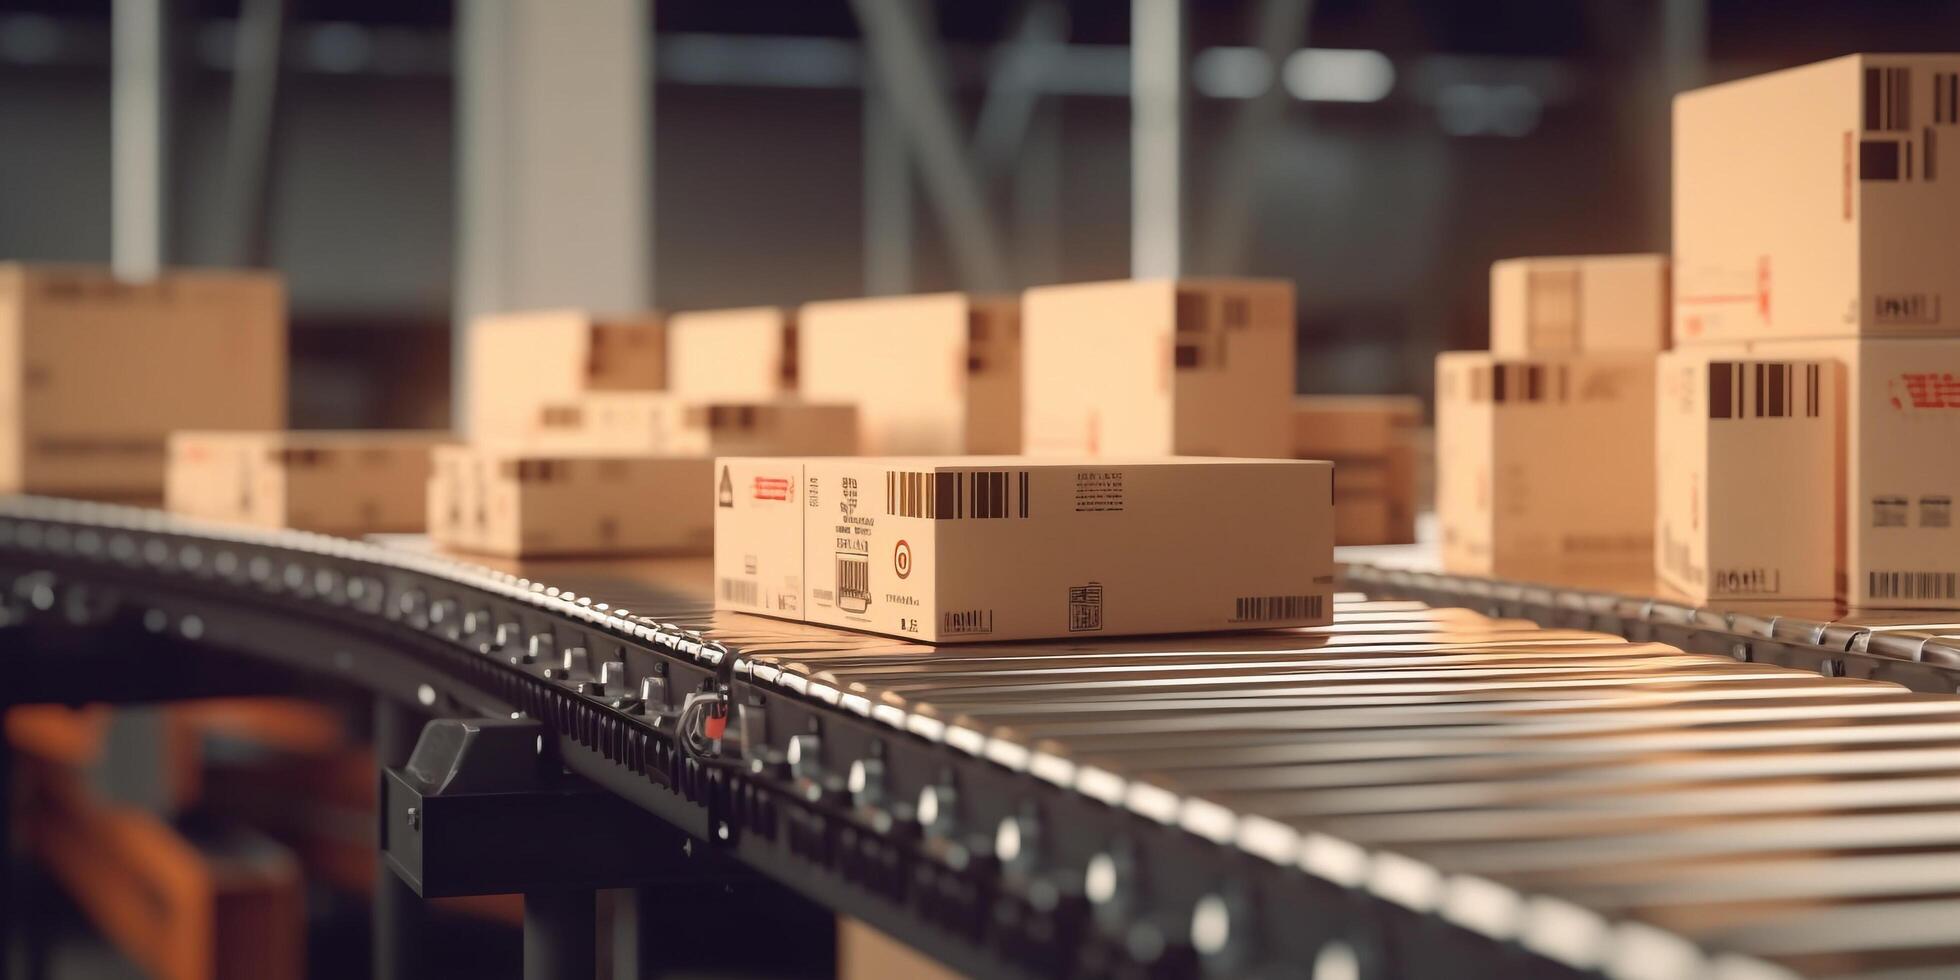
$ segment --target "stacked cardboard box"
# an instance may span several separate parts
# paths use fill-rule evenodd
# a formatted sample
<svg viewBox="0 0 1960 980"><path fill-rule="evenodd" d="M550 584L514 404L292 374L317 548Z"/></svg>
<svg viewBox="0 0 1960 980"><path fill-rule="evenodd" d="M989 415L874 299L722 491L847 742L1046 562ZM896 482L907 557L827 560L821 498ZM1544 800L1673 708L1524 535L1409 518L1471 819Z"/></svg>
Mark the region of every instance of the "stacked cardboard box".
<svg viewBox="0 0 1960 980"><path fill-rule="evenodd" d="M1024 442L1030 454L1076 456L1123 455L1198 455L1270 458L1292 456L1290 417L1295 388L1295 303L1292 283L1278 280L1196 279L1106 282L1038 287L1024 296L1026 392Z"/></svg>
<svg viewBox="0 0 1960 980"><path fill-rule="evenodd" d="M1294 455L1300 458L1330 460L1335 464L1334 489L1337 545L1369 545L1411 543L1415 540L1417 446L1413 435L1422 418L1421 400L1413 396L1327 396L1300 396L1294 403Z"/></svg>
<svg viewBox="0 0 1960 980"><path fill-rule="evenodd" d="M797 370L801 395L814 401L854 403L858 406L861 451L874 454L913 454L1014 453L1020 450L1022 426L1022 326L1019 300L950 293L810 303L802 307L797 318Z"/></svg>
<svg viewBox="0 0 1960 980"><path fill-rule="evenodd" d="M1951 517L1960 482L1960 311L1947 303L1960 297L1960 191L1938 149L1960 137L1960 55L1854 55L1682 94L1674 106L1674 338L1684 362L1741 364L1744 377L1823 365L1820 400L1837 411L1771 420L1809 433L1802 441L1789 434L1777 464L1737 447L1718 463L1714 429L1737 426L1739 418L1711 418L1704 524L1663 499L1661 567L1671 582L1704 595L1728 594L1727 583L1756 581L1755 570L1783 577L1782 598L1840 597L1857 606L1933 608L1960 606L1960 534ZM1775 522L1732 537L1725 559L1710 541L1706 582L1670 568L1667 538L1744 525L1766 506L1780 515ZM1811 524L1835 527L1834 548L1817 544ZM1820 593L1824 567L1831 570L1834 588ZM1704 372L1712 396L1719 372ZM1684 465L1663 449L1663 466ZM1725 564L1746 574L1720 575Z"/></svg>
<svg viewBox="0 0 1960 980"><path fill-rule="evenodd" d="M169 510L191 516L271 527L287 527L348 536L422 531L424 523L426 485L430 474L432 449L451 440L447 433L282 431L257 432L183 431L171 434L165 498Z"/></svg>
<svg viewBox="0 0 1960 980"><path fill-rule="evenodd" d="M658 314L607 317L576 310L548 310L491 315L478 319L471 327L466 374L470 438L492 440L520 437L533 425L542 404L594 391L659 391L668 387L667 332L664 319Z"/></svg>
<svg viewBox="0 0 1960 980"><path fill-rule="evenodd" d="M156 503L164 496L166 439L173 429L223 427L278 429L286 423L286 297L279 277L255 271L172 270L147 283L127 283L98 268L0 264L0 399L7 422L0 430L0 490Z"/></svg>
<svg viewBox="0 0 1960 980"><path fill-rule="evenodd" d="M656 392L599 392L561 401L547 401L541 408L531 435L536 443L549 446L682 455L849 455L856 451L859 422L855 406L845 403L807 403L792 398L702 399Z"/></svg>
<svg viewBox="0 0 1960 980"><path fill-rule="evenodd" d="M1654 357L1665 341L1666 259L1652 254L1511 259L1492 266L1492 351L1443 354L1437 361L1437 511L1442 526L1444 566L1453 572L1530 579L1613 579L1642 573L1652 562L1654 517Z"/></svg>
<svg viewBox="0 0 1960 980"><path fill-rule="evenodd" d="M675 393L704 398L767 399L792 394L798 390L798 328L794 311L773 306L677 313L668 320L669 365L668 388Z"/></svg>

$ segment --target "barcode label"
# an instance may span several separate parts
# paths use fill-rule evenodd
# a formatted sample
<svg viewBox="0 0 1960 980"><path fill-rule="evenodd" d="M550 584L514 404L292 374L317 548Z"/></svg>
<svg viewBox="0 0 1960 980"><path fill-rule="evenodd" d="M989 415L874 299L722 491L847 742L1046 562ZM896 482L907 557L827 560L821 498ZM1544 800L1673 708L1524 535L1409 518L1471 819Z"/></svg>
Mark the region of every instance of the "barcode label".
<svg viewBox="0 0 1960 980"><path fill-rule="evenodd" d="M1550 366L1542 364L1517 363L1493 365L1476 369L1472 376L1471 398L1476 401L1488 401L1501 404L1509 403L1565 402L1569 400L1570 388L1569 369L1563 365Z"/></svg>
<svg viewBox="0 0 1960 980"><path fill-rule="evenodd" d="M1321 618L1326 596L1320 595L1240 596L1235 601L1234 622L1262 622L1280 620Z"/></svg>
<svg viewBox="0 0 1960 980"><path fill-rule="evenodd" d="M1819 417L1821 413L1821 365L1760 362L1711 362L1708 367L1708 419L1723 419Z"/></svg>
<svg viewBox="0 0 1960 980"><path fill-rule="evenodd" d="M1868 591L1870 599L1931 600L1950 600L1956 598L1956 586L1960 584L1960 577L1953 572L1931 572L1875 571L1868 573Z"/></svg>
<svg viewBox="0 0 1960 980"><path fill-rule="evenodd" d="M760 606L759 585L756 581L728 578L719 578L719 594L722 601L745 606Z"/></svg>
<svg viewBox="0 0 1960 980"><path fill-rule="evenodd" d="M983 519L1029 518L1029 470L954 472L887 471L886 515L940 520L977 518Z"/></svg>
<svg viewBox="0 0 1960 980"><path fill-rule="evenodd" d="M869 600L868 561L860 556L838 555L836 565L837 593L840 600L847 598Z"/></svg>
<svg viewBox="0 0 1960 980"><path fill-rule="evenodd" d="M1934 73L1932 77L1933 83L1933 115L1932 122L1938 124L1953 124L1960 121L1960 73Z"/></svg>
<svg viewBox="0 0 1960 980"><path fill-rule="evenodd" d="M1905 131L1910 129L1910 71L1905 67L1865 68L1864 87L1864 128L1869 131Z"/></svg>

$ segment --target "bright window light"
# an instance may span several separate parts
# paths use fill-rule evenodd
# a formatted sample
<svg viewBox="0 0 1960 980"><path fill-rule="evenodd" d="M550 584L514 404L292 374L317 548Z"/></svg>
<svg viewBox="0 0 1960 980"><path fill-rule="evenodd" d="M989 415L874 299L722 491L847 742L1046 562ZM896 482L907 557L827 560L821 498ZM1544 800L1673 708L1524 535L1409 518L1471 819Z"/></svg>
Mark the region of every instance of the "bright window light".
<svg viewBox="0 0 1960 980"><path fill-rule="evenodd" d="M1386 97L1393 87L1395 79L1394 66L1380 51L1344 49L1302 49L1289 56L1282 69L1282 81L1289 93L1301 100L1364 103L1378 101Z"/></svg>
<svg viewBox="0 0 1960 980"><path fill-rule="evenodd" d="M1215 98L1247 99L1261 95L1272 85L1274 72L1269 58L1259 49L1247 47L1214 47L1201 51L1192 64L1192 83L1198 94Z"/></svg>

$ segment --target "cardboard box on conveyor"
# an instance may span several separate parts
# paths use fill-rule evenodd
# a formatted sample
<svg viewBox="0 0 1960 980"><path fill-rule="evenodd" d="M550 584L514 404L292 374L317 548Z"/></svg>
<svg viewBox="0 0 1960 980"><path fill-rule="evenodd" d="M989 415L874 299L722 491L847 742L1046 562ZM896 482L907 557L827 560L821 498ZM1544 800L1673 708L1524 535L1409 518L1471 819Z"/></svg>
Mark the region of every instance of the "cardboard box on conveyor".
<svg viewBox="0 0 1960 980"><path fill-rule="evenodd" d="M847 403L815 403L782 397L755 399L712 398L704 399L659 392L596 392L560 401L547 401L540 409L532 435L538 445L619 452L688 455L848 455L856 452L858 433L857 407Z"/></svg>
<svg viewBox="0 0 1960 980"><path fill-rule="evenodd" d="M574 309L515 312L480 317L471 323L464 383L467 387L470 439L495 441L521 438L534 423L542 404L594 391L657 391L667 389L667 328L660 313L607 316Z"/></svg>
<svg viewBox="0 0 1960 980"><path fill-rule="evenodd" d="M318 431L184 431L171 434L165 498L169 510L190 516L277 528L293 528L354 537L371 533L409 533L423 530L432 450L453 440L448 432Z"/></svg>
<svg viewBox="0 0 1960 980"><path fill-rule="evenodd" d="M1213 458L1083 459L957 457L949 458L718 459L714 565L718 607L938 643L1191 632L1326 624L1332 615L1332 465L1317 461Z"/></svg>
<svg viewBox="0 0 1960 980"><path fill-rule="evenodd" d="M1490 278L1490 351L1507 356L1528 356L1536 354L1657 352L1667 347L1670 302L1668 257L1656 254L1517 257L1493 263Z"/></svg>
<svg viewBox="0 0 1960 980"><path fill-rule="evenodd" d="M796 311L777 307L755 307L674 313L668 318L669 390L696 398L765 400L795 393L798 389L797 328Z"/></svg>
<svg viewBox="0 0 1960 980"><path fill-rule="evenodd" d="M708 554L713 537L712 458L497 444L439 447L427 494L429 537L451 549L508 557L537 557Z"/></svg>

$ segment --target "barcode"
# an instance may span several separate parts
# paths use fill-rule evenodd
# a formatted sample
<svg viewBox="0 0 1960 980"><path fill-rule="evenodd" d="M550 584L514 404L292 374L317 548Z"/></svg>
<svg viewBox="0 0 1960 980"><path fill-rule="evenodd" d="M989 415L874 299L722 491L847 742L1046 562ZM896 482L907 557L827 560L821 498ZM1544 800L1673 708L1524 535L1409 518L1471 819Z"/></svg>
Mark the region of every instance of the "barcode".
<svg viewBox="0 0 1960 980"><path fill-rule="evenodd" d="M1326 597L1320 595L1240 596L1235 601L1234 622L1258 622L1279 620L1320 618Z"/></svg>
<svg viewBox="0 0 1960 980"><path fill-rule="evenodd" d="M836 562L837 582L837 593L840 601L846 598L854 598L869 601L868 561L860 556L839 555Z"/></svg>
<svg viewBox="0 0 1960 980"><path fill-rule="evenodd" d="M1910 70L1903 67L1880 68L1865 68L1864 87L1864 128L1869 131L1904 131L1910 129Z"/></svg>
<svg viewBox="0 0 1960 980"><path fill-rule="evenodd" d="M1960 73L1936 73L1932 75L1933 83L1933 115L1932 122L1950 124L1960 122Z"/></svg>
<svg viewBox="0 0 1960 980"><path fill-rule="evenodd" d="M755 581L727 578L719 578L719 593L722 601L747 606L760 606L759 585Z"/></svg>
<svg viewBox="0 0 1960 980"><path fill-rule="evenodd" d="M1776 418L1793 417L1818 418L1821 412L1821 364L1804 364L1799 374L1797 364L1760 362L1711 362L1708 367L1708 418L1713 419Z"/></svg>
<svg viewBox="0 0 1960 980"><path fill-rule="evenodd" d="M977 518L1029 518L1029 471L978 471L962 473L951 472L887 471L886 515L939 520Z"/></svg>
<svg viewBox="0 0 1960 980"><path fill-rule="evenodd" d="M1876 571L1868 573L1868 597L1877 600L1888 599L1925 600L1929 599L1950 600L1956 598L1957 575L1953 572L1929 572Z"/></svg>
<svg viewBox="0 0 1960 980"><path fill-rule="evenodd" d="M1496 403L1522 402L1527 403L1568 401L1570 392L1569 370L1562 364L1549 371L1546 364L1498 364L1476 369L1472 377L1471 398L1476 401L1490 401Z"/></svg>

